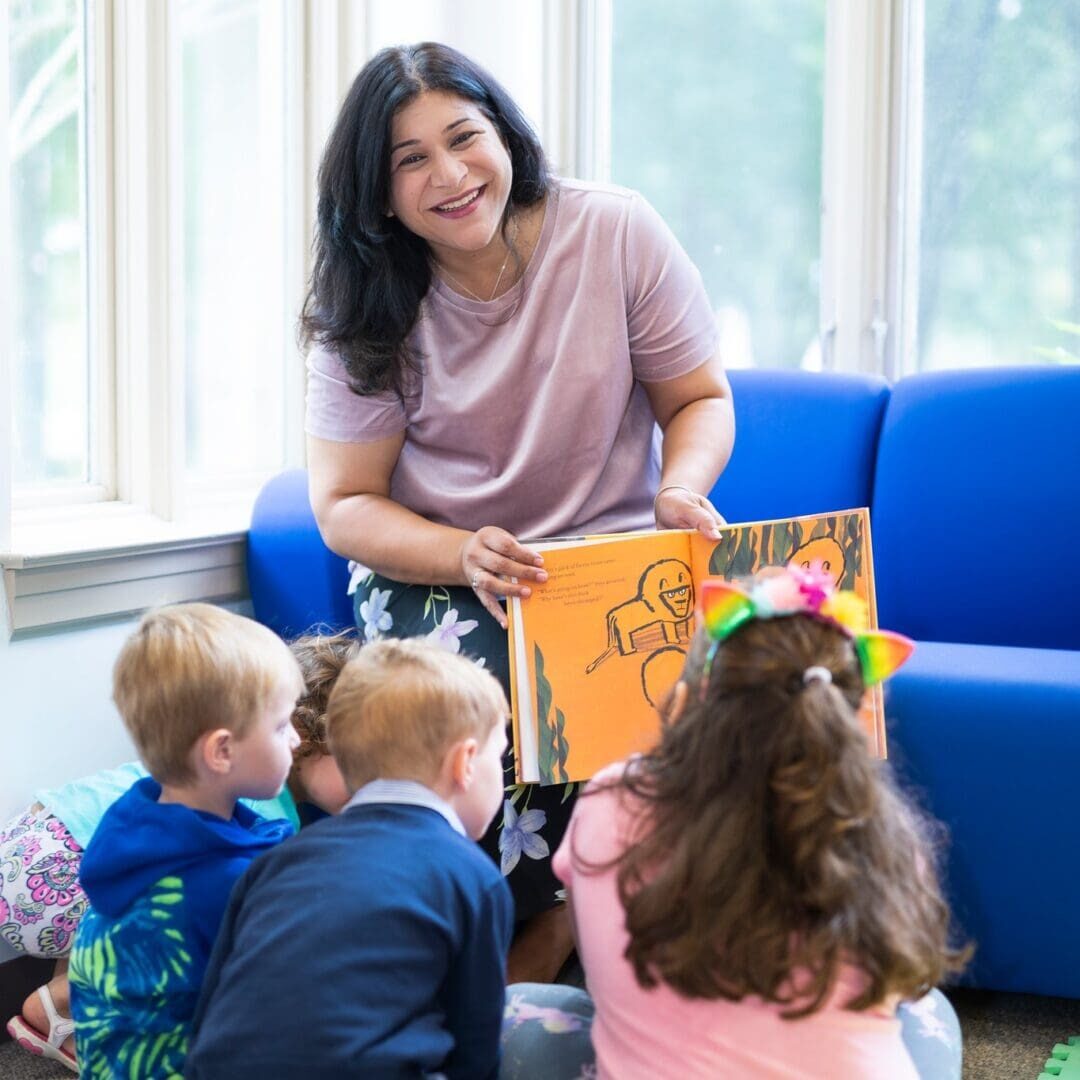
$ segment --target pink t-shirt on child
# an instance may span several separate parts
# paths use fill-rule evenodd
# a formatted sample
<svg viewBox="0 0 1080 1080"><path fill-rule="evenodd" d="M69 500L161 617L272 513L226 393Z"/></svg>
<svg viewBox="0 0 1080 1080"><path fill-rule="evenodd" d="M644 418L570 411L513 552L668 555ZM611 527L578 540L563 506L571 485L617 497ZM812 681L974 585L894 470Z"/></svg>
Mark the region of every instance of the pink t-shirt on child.
<svg viewBox="0 0 1080 1080"><path fill-rule="evenodd" d="M408 343L422 358L423 376L403 399L394 393L357 396L337 355L315 347L308 357L307 431L318 438L341 442L370 442L405 431L405 442L390 484L393 499L431 521L467 529L497 524L524 538L652 527L652 499L660 476L655 422L642 382L667 380L691 372L711 357L717 348L716 324L699 274L660 217L641 196L625 189L558 179L552 183L539 240L523 278L506 294L489 303L466 299L436 277Z"/></svg>
<svg viewBox="0 0 1080 1080"><path fill-rule="evenodd" d="M591 864L607 863L623 850L639 818L640 804L630 793L610 789L579 798L563 842L553 858L553 870L570 891L582 964L596 1009L592 1032L599 1079L626 1080L722 1080L814 1078L825 1080L917 1080L916 1070L902 1041L895 1006L856 1012L842 1008L860 989L861 976L855 968L843 969L833 996L823 1009L802 1020L782 1020L780 1007L752 996L739 1001L686 999L664 984L648 991L637 984L631 964L624 958L628 938L614 870L588 874L575 867L571 852ZM620 776L625 763L616 763L596 775L588 790Z"/></svg>

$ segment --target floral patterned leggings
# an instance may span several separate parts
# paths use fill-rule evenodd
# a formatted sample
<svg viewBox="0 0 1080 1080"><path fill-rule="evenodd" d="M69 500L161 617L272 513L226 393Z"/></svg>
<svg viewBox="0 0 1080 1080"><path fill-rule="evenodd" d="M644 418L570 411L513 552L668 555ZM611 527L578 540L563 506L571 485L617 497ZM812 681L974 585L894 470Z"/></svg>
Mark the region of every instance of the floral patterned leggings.
<svg viewBox="0 0 1080 1080"><path fill-rule="evenodd" d="M87 902L77 877L83 852L59 819L39 805L35 805L0 829L0 962L22 955L59 959L69 953L76 926L86 910Z"/></svg>
<svg viewBox="0 0 1080 1080"><path fill-rule="evenodd" d="M590 1035L595 1006L586 991L562 984L548 985L522 983L507 987L502 1034L502 1058L499 1080L595 1080L597 1073ZM961 1031L956 1014L946 997L935 989L918 1001L902 1004L898 1011L902 1038L921 1080L960 1080L962 1059Z"/></svg>
<svg viewBox="0 0 1080 1080"><path fill-rule="evenodd" d="M509 665L506 634L469 588L401 584L362 568L355 568L350 588L353 592L356 622L366 640L424 636L444 649L476 659L499 680L509 701ZM479 843L500 866L514 897L517 920L523 921L556 905L562 899L561 886L551 870L550 858L563 837L574 804L577 784L553 787L515 783L512 747L504 758L506 793L503 810Z"/></svg>

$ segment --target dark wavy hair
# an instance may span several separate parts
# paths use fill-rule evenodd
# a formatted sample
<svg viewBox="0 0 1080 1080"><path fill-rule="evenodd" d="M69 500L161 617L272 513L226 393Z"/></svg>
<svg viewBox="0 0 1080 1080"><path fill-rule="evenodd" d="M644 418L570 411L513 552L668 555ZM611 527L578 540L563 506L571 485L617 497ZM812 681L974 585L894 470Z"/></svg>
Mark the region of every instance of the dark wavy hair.
<svg viewBox="0 0 1080 1080"><path fill-rule="evenodd" d="M425 91L444 91L474 102L497 130L511 157L512 181L503 230L513 209L534 205L546 194L550 181L547 161L537 136L511 97L489 73L458 51L436 42L382 49L358 74L341 108L323 155L318 177L317 220L312 277L300 320L301 343L306 347L314 342L333 348L343 360L356 393L367 394L389 389L404 393L407 372L419 372L418 360L405 344L432 280L428 244L385 213L389 200L391 128L395 113Z"/></svg>
<svg viewBox="0 0 1080 1080"><path fill-rule="evenodd" d="M289 646L300 667L305 682L305 692L297 702L291 718L301 742L293 752L294 763L309 757L330 754L327 738L326 712L330 694L345 665L360 652L361 643L354 629L334 634L312 632L294 639Z"/></svg>
<svg viewBox="0 0 1080 1080"><path fill-rule="evenodd" d="M971 949L953 949L948 942L949 913L938 886L930 828L898 791L887 764L871 756L856 715L865 688L851 640L834 627L804 614L748 621L719 647L702 700L699 690L708 639L700 633L692 645L684 673L690 701L683 715L665 727L659 745L626 769L614 786L632 794L643 808L633 843L613 862L599 867L574 856L584 873L614 868L630 941L625 954L643 988L665 983L688 998L740 1000L750 993L782 1006L785 1019L803 1017L823 1007L844 962L866 973L866 988L845 1005L853 1010L866 1009L894 993L917 998L967 961ZM803 672L812 665L828 667L833 680L804 683Z"/></svg>

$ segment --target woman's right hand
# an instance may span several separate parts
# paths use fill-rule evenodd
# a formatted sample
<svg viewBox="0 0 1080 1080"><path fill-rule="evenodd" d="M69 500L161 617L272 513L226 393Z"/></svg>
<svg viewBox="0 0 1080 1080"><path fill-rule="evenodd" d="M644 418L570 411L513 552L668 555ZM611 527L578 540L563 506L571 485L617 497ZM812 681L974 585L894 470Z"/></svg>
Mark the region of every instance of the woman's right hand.
<svg viewBox="0 0 1080 1080"><path fill-rule="evenodd" d="M485 608L503 628L507 628L507 618L498 597L528 597L531 592L528 582L545 582L548 576L543 567L543 559L540 554L525 547L510 532L495 526L486 526L468 535L461 548L460 559L465 583L472 588Z"/></svg>

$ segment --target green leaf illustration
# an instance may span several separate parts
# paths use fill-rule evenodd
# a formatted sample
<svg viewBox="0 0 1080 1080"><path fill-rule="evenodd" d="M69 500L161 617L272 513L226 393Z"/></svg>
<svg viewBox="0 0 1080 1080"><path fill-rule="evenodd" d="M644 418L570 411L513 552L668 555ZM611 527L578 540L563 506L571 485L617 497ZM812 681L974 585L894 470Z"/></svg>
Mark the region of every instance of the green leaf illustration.
<svg viewBox="0 0 1080 1080"><path fill-rule="evenodd" d="M846 540L844 547L846 572L840 587L847 589L853 589L862 571L862 539L861 518L857 516L852 516L847 519L845 528Z"/></svg>
<svg viewBox="0 0 1080 1080"><path fill-rule="evenodd" d="M709 573L713 576L718 576L728 579L730 576L728 572L737 539L737 534L732 532L725 532L720 540L712 550L709 562Z"/></svg>
<svg viewBox="0 0 1080 1080"><path fill-rule="evenodd" d="M544 673L544 656L538 644L534 648L536 679L537 709L538 767L541 784L550 784L555 782L554 772L555 756L555 732L550 720L552 696L552 688Z"/></svg>
<svg viewBox="0 0 1080 1080"><path fill-rule="evenodd" d="M566 764L569 752L569 745L565 735L565 715L561 709L556 708L555 740L557 751L557 762L560 779L565 782L569 780Z"/></svg>
<svg viewBox="0 0 1080 1080"><path fill-rule="evenodd" d="M791 526L787 521L776 524L774 535L772 565L786 565L791 556L795 546L792 541Z"/></svg>
<svg viewBox="0 0 1080 1080"><path fill-rule="evenodd" d="M733 556L726 576L729 580L736 579L750 575L754 571L755 547L752 530L745 529L740 532L738 544Z"/></svg>

